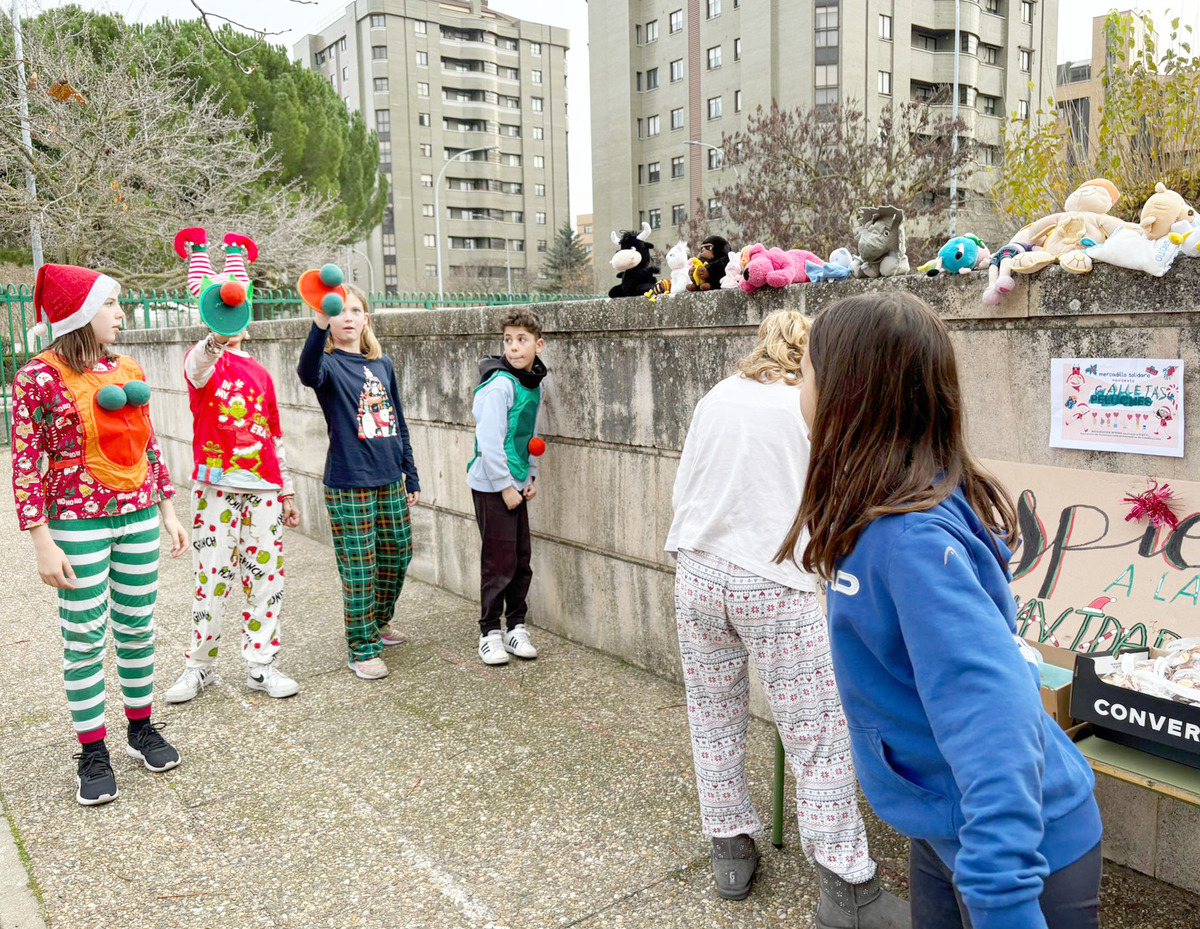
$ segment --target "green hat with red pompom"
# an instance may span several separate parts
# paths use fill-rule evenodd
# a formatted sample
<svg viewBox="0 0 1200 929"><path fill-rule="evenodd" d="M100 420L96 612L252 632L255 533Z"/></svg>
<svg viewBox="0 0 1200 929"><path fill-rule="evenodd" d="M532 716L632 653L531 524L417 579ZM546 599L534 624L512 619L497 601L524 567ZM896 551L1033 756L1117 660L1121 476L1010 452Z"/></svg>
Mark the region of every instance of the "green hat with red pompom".
<svg viewBox="0 0 1200 929"><path fill-rule="evenodd" d="M221 336L234 336L244 331L248 326L252 314L253 284L245 285L235 279L217 282L206 276L199 297L200 319L209 329Z"/></svg>

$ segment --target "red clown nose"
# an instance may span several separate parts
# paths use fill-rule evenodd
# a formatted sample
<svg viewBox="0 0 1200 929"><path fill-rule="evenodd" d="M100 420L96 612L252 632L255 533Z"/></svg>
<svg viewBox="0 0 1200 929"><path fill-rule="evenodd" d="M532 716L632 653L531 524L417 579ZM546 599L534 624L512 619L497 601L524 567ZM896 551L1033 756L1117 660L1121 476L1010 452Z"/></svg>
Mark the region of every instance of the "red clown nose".
<svg viewBox="0 0 1200 929"><path fill-rule="evenodd" d="M221 301L228 306L238 306L243 303L246 297L246 289L241 283L235 280L229 280L221 285L220 292Z"/></svg>
<svg viewBox="0 0 1200 929"><path fill-rule="evenodd" d="M546 444L542 438L538 437L533 437L528 444L528 450L530 454L536 457L542 455L546 449Z"/></svg>

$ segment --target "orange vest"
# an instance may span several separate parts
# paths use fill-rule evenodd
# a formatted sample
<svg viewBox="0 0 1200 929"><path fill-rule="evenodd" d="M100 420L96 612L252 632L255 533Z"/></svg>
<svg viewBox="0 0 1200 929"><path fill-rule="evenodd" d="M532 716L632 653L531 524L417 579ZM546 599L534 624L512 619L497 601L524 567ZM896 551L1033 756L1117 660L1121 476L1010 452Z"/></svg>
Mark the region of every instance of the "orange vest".
<svg viewBox="0 0 1200 929"><path fill-rule="evenodd" d="M137 490L145 483L149 466L147 451L153 433L147 405L135 406L129 404L112 412L99 406L95 398L100 389L110 384L122 386L130 381L145 381L138 363L128 356L118 356L116 368L108 372L76 372L52 351L46 351L36 357L57 371L80 419L85 436L83 457L51 462L51 467L60 470L81 464L103 485L113 491L126 492Z"/></svg>

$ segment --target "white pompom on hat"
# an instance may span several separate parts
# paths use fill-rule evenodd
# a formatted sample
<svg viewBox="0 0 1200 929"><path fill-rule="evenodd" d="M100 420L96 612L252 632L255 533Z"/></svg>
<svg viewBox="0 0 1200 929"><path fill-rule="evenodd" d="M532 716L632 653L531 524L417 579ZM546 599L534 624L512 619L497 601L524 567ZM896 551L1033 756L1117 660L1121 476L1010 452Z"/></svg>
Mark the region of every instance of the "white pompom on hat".
<svg viewBox="0 0 1200 929"><path fill-rule="evenodd" d="M45 339L50 332L57 338L88 325L119 283L109 276L89 269L71 265L44 264L38 270L34 291L35 325L29 332L30 338L37 337Z"/></svg>

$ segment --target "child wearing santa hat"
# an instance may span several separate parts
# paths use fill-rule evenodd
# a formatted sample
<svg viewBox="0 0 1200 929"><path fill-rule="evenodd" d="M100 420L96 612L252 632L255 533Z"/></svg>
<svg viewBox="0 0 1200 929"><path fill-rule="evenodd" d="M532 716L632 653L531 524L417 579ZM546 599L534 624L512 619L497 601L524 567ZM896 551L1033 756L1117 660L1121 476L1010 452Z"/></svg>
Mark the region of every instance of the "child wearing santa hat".
<svg viewBox="0 0 1200 929"><path fill-rule="evenodd" d="M223 627L223 611L228 593L236 587L246 592L247 604L242 613L241 653L247 664L247 686L279 699L297 694L299 685L279 668L275 660L280 648L280 614L283 598L283 526L296 527L301 520L285 458L274 384L269 371L241 348L246 330L230 335L213 331L187 352L183 361L193 419L193 563L196 576L191 636L181 677L163 696L169 704L190 701L212 681ZM175 238L176 253L188 259L188 288L199 299L203 289L231 281L244 302L250 282L244 259L254 260L258 249L249 237L229 232L225 237L224 273L217 276L207 256L207 233L201 228L185 228Z"/></svg>
<svg viewBox="0 0 1200 929"><path fill-rule="evenodd" d="M148 414L149 390L139 364L112 351L125 317L118 301L120 286L111 277L81 267L47 264L39 268L33 297L38 322L30 334L51 339L50 347L23 366L14 379L12 428L13 482L20 528L31 532L41 580L58 590L66 691L73 724L83 751L77 754L77 801L84 805L102 805L118 795L106 742L104 660L110 612L117 655L118 676L128 727L126 753L153 771L165 771L180 764L180 754L160 735L161 724L151 724L154 650L153 613L157 590L160 521L170 537L173 558L187 550L187 536L172 507L173 488Z"/></svg>

